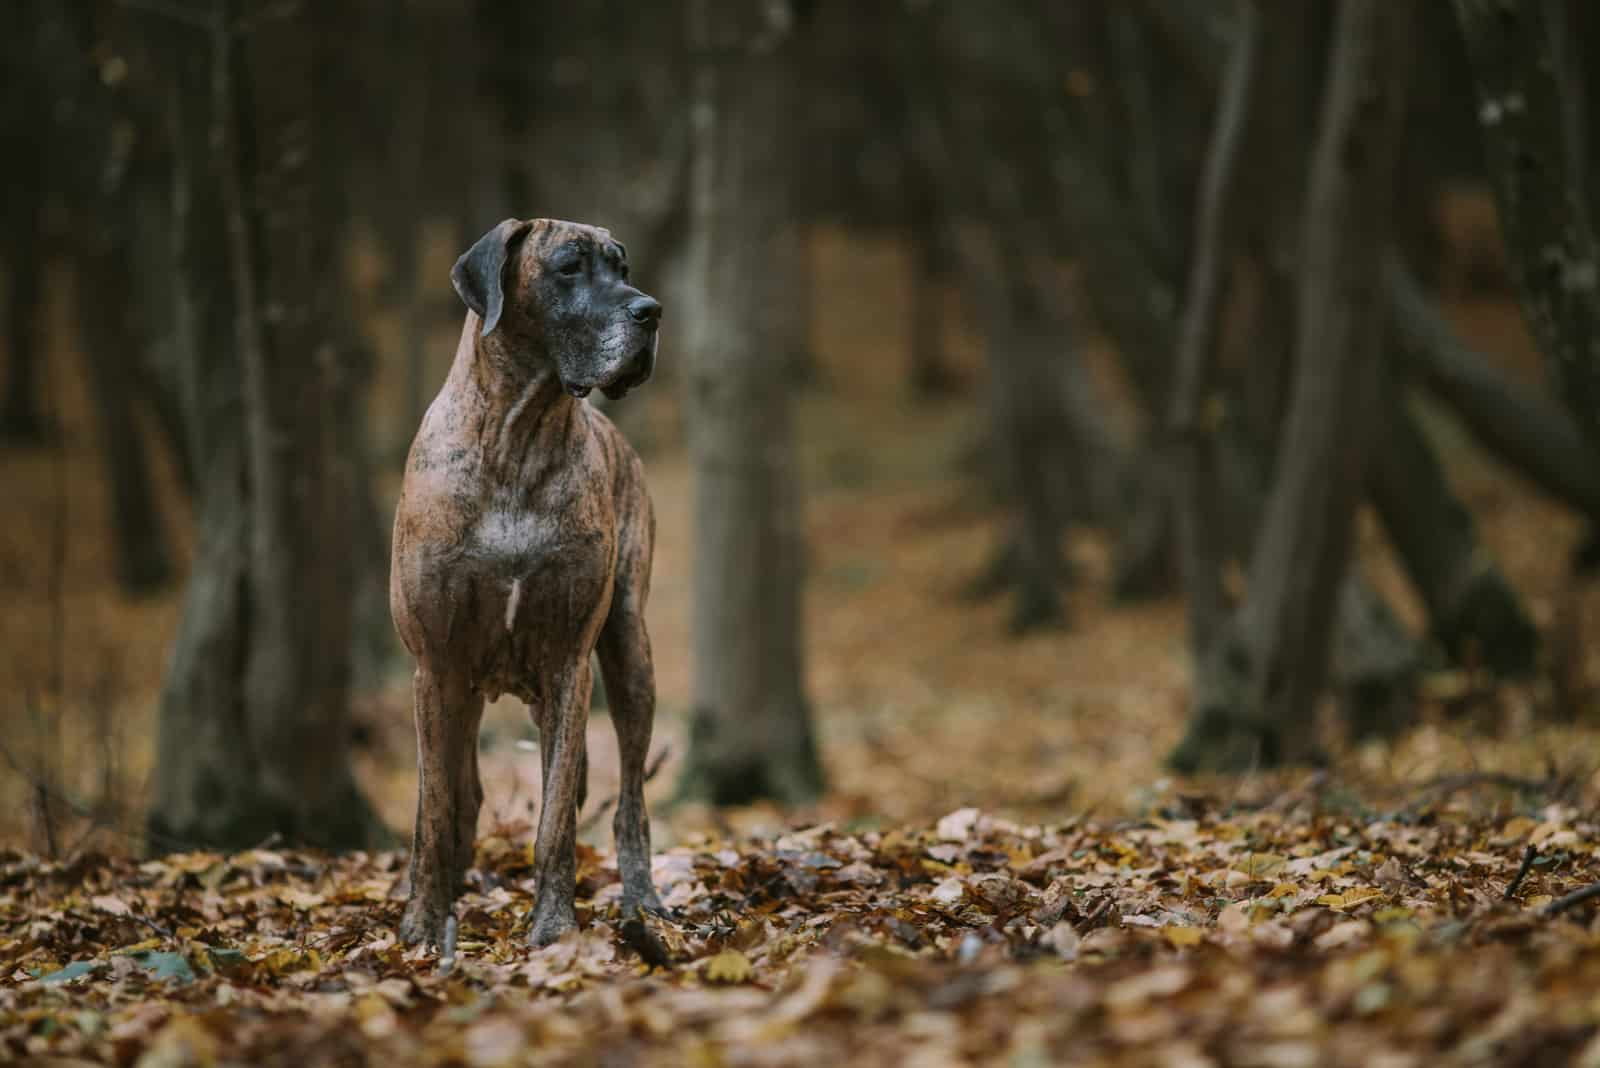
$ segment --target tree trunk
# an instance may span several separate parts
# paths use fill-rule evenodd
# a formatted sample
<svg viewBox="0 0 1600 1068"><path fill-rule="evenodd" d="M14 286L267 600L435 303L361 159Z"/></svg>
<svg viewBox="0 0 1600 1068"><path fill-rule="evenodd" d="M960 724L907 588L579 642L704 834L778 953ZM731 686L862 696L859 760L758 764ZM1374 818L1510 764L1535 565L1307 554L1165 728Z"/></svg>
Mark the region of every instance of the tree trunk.
<svg viewBox="0 0 1600 1068"><path fill-rule="evenodd" d="M305 26L277 15L256 19L242 44L226 0L216 0L211 40L183 29L172 68L183 86L182 159L190 201L180 216L186 279L196 290L210 282L197 272L222 268L229 285L208 295L226 300L232 323L210 314L198 323L193 386L203 459L196 559L180 632L163 691L152 829L165 836L222 847L248 846L275 831L292 841L333 848L361 847L386 840L348 768L348 688L353 564L352 487L348 464L336 454L337 428L354 420L341 378L344 357L324 332L335 239L324 224L311 164L327 152L314 100L319 70L332 58L305 44ZM190 293L189 308L206 307Z"/></svg>
<svg viewBox="0 0 1600 1068"><path fill-rule="evenodd" d="M1341 718L1352 740L1392 737L1415 721L1415 682L1421 659L1420 647L1386 601L1354 565L1339 588L1333 646L1333 685Z"/></svg>
<svg viewBox="0 0 1600 1068"><path fill-rule="evenodd" d="M1058 588L1065 572L1060 543L1065 525L1060 491L1053 485L1065 472L1065 455L1059 444L1065 429L1059 406L1058 368L1062 365L1061 342L1027 282L1010 261L1015 254L983 236L968 232L962 244L982 246L967 249L963 257L974 286L974 304L981 309L988 357L989 440L994 454L993 468L1008 516L1001 546L974 590L978 594L1014 589L1016 598L1010 625L1014 634L1064 621Z"/></svg>
<svg viewBox="0 0 1600 1068"><path fill-rule="evenodd" d="M1347 571L1337 600L1331 677L1340 713L1353 737L1389 735L1412 721L1416 675L1424 657L1422 647L1357 565ZM1218 484L1229 556L1248 562L1259 534L1271 484L1272 465L1259 446L1237 423L1225 423L1219 442ZM1197 670L1209 662L1200 661Z"/></svg>
<svg viewBox="0 0 1600 1068"><path fill-rule="evenodd" d="M0 57L8 67L7 90L0 106L0 142L7 164L6 194L0 214L4 227L0 256L4 262L6 352L3 394L0 398L0 442L18 445L39 445L49 437L49 428L41 406L41 356L39 331L43 275L47 266L43 245L43 216L47 197L46 150L51 135L48 81L35 69L42 57L34 39L41 31L33 4L12 15L12 31L0 46Z"/></svg>
<svg viewBox="0 0 1600 1068"><path fill-rule="evenodd" d="M788 7L741 0L695 0L689 5L690 41L695 57L694 266L703 291L701 310L715 316L697 326L686 378L686 410L696 494L694 647L695 695L688 755L679 793L728 805L766 796L790 803L815 798L824 785L804 685L801 618L803 535L796 450L788 399L792 391L783 331L768 310L787 297L771 267L789 219L783 61L790 31Z"/></svg>
<svg viewBox="0 0 1600 1068"><path fill-rule="evenodd" d="M1170 422L1177 458L1175 468L1178 490L1177 513L1188 607L1190 649L1196 664L1203 662L1227 615L1222 578L1224 535L1217 470L1216 420L1210 409L1220 406L1220 397L1214 397L1218 320L1227 261L1232 245L1229 216L1235 198L1234 177L1254 91L1260 24L1253 0L1244 0L1243 17L1221 93L1197 205L1194 249L1178 351Z"/></svg>
<svg viewBox="0 0 1600 1068"><path fill-rule="evenodd" d="M1244 152L1246 159L1240 175L1240 201L1253 207L1240 218L1241 244L1257 285L1253 313L1245 334L1244 348L1249 354L1247 366L1235 368L1235 405L1242 431L1265 457L1277 456L1290 391L1296 335L1296 289L1300 273L1308 173L1328 51L1328 4L1311 0L1289 5L1268 2L1258 5L1262 39L1273 44L1261 54L1257 90Z"/></svg>
<svg viewBox="0 0 1600 1068"><path fill-rule="evenodd" d="M1471 514L1455 496L1430 445L1404 399L1402 388L1391 378L1383 392L1384 428L1369 478L1370 496L1388 535L1427 608L1435 636L1455 663L1485 667L1503 676L1526 676L1536 667L1537 634L1508 582L1479 541Z"/></svg>
<svg viewBox="0 0 1600 1068"><path fill-rule="evenodd" d="M105 468L111 532L119 582L129 593L145 593L167 584L173 572L150 473L145 439L138 424L141 368L148 358L148 339L135 312L132 173L142 134L124 93L102 79L96 53L105 43L95 37L94 14L81 2L43 5L32 20L43 83L58 103L59 117L42 140L24 154L41 160L67 208L78 301L77 314L92 399L97 416L97 438ZM42 248L34 247L32 262L14 265L19 271L14 345L24 371L37 357L33 321L38 314L37 276L46 269ZM18 386L21 392L32 393L32 382Z"/></svg>
<svg viewBox="0 0 1600 1068"><path fill-rule="evenodd" d="M141 397L137 376L143 338L134 321L128 251L120 235L113 248L90 251L79 262L79 294L85 298L92 294L93 305L79 306L83 348L96 414L99 446L105 468L118 579L123 590L136 595L160 590L173 580L173 568L150 469L145 437L138 423L136 405Z"/></svg>
<svg viewBox="0 0 1600 1068"><path fill-rule="evenodd" d="M1306 210L1293 392L1275 480L1251 563L1246 601L1197 678L1188 734L1170 759L1180 770L1229 769L1307 760L1316 754L1314 710L1325 679L1337 593L1347 568L1356 506L1360 498L1381 357L1378 266L1386 235L1404 103L1404 82L1411 10L1388 0L1346 0L1340 11Z"/></svg>
<svg viewBox="0 0 1600 1068"><path fill-rule="evenodd" d="M10 188L4 212L5 223L4 248L7 346L4 394L0 401L0 441L20 445L39 445L49 437L49 429L41 408L40 356L41 276L46 268L41 231L45 192L39 165L41 146L34 139L8 131L13 150L5 153L16 165L7 182Z"/></svg>
<svg viewBox="0 0 1600 1068"><path fill-rule="evenodd" d="M1593 451L1569 413L1545 393L1501 370L1489 357L1467 346L1426 296L1416 278L1393 251L1384 263L1384 287L1390 315L1398 336L1397 355L1433 394L1451 407L1483 445L1549 495L1587 517L1591 523L1600 523L1600 471L1593 462Z"/></svg>
<svg viewBox="0 0 1600 1068"><path fill-rule="evenodd" d="M1551 4L1526 0L1456 0L1456 11L1466 42L1479 97L1478 111L1512 276L1531 332L1558 375L1566 401L1594 449L1600 448L1600 308L1597 298L1600 270L1585 189L1578 184L1586 170L1582 144L1573 144L1566 130L1577 88L1552 50Z"/></svg>
<svg viewBox="0 0 1600 1068"><path fill-rule="evenodd" d="M923 212L918 212L909 238L911 245L911 266L909 283L911 291L909 354L911 389L916 396L926 399L944 396L952 392L956 383L946 350L945 295L948 268L943 241L939 238L942 224L935 207Z"/></svg>
<svg viewBox="0 0 1600 1068"><path fill-rule="evenodd" d="M1127 183L1132 215L1154 262L1166 272L1175 270L1182 259L1179 251L1183 243L1170 174L1173 124L1169 100L1162 99L1156 71L1165 71L1139 17L1125 5L1106 12L1120 116L1125 125Z"/></svg>

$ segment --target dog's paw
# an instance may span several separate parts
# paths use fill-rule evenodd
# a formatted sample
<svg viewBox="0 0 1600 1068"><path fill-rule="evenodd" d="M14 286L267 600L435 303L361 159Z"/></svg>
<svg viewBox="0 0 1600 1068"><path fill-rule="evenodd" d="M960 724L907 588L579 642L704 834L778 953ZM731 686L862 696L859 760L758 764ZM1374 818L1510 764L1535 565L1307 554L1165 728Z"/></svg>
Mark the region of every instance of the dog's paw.
<svg viewBox="0 0 1600 1068"><path fill-rule="evenodd" d="M535 948L549 945L561 938L564 934L577 928L576 913L570 893L563 898L560 894L540 892L530 918L528 941Z"/></svg>
<svg viewBox="0 0 1600 1068"><path fill-rule="evenodd" d="M552 944L570 931L576 930L577 926L575 918L570 916L565 917L552 915L534 921L530 928L528 939L529 944L535 948L541 948Z"/></svg>
<svg viewBox="0 0 1600 1068"><path fill-rule="evenodd" d="M625 892L620 905L620 913L623 920L635 919L645 914L665 919L674 919L672 911L663 905L658 895L652 887L647 893L632 895Z"/></svg>
<svg viewBox="0 0 1600 1068"><path fill-rule="evenodd" d="M397 930L398 938L407 945L424 945L438 947L443 945L447 909L442 906L432 906L419 897L413 897L408 901Z"/></svg>

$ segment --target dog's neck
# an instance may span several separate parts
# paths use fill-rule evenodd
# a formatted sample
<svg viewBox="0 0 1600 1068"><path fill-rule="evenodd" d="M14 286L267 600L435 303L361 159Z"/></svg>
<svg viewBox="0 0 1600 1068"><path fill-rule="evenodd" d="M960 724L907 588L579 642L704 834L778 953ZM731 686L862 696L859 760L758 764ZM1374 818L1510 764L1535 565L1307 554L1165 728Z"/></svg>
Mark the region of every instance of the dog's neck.
<svg viewBox="0 0 1600 1068"><path fill-rule="evenodd" d="M470 431L477 440L484 462L498 468L526 468L529 463L565 454L565 439L583 427L581 408L584 402L567 392L551 360L529 356L530 341L502 328L483 338L478 315L468 312L450 378L454 388L467 391L474 399L473 408L478 417Z"/></svg>

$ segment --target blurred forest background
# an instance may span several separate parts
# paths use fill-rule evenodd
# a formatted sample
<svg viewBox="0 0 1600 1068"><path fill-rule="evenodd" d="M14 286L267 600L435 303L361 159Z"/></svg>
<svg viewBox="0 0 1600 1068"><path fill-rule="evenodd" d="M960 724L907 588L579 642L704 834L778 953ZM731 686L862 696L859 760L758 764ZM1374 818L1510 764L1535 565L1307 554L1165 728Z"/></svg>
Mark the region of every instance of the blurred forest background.
<svg viewBox="0 0 1600 1068"><path fill-rule="evenodd" d="M413 0L17 0L6 8L1 445L7 520L0 527L1 842L32 850L381 843L409 828L415 787L408 672L387 612L388 527L405 448L447 367L464 312L446 281L452 259L503 216L551 216L604 224L628 245L638 283L667 305L657 379L608 411L643 454L661 523L650 617L661 700L653 797L681 800L657 831L799 811L838 821L927 819L969 802L1024 816L1182 804L1191 791L1273 790L1272 768L1326 763L1340 779L1445 786L1461 775L1591 786L1596 738L1592 523L1600 516L1600 383L1588 173L1600 140L1586 90L1600 14L1593 4L1027 0L694 0L647 4ZM510 698L485 720L486 820L515 827L538 795L532 726ZM610 730L597 724L585 835L597 838L616 770ZM745 553L696 554L731 531Z"/></svg>

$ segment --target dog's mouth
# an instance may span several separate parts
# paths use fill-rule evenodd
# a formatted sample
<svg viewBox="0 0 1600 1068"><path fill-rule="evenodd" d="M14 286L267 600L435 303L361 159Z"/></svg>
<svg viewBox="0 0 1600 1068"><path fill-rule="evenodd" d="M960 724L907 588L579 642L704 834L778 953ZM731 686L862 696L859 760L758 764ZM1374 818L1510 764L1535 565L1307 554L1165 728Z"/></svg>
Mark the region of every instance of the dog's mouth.
<svg viewBox="0 0 1600 1068"><path fill-rule="evenodd" d="M652 333L649 338L637 349L623 365L622 373L613 381L602 386L602 391L606 397L612 400L619 400L651 377L657 343L657 335Z"/></svg>
<svg viewBox="0 0 1600 1068"><path fill-rule="evenodd" d="M588 397L595 389L599 389L609 399L617 401L652 377L659 336L652 332L624 359L616 362L607 372L585 382L562 379L563 388L572 396L580 399Z"/></svg>

